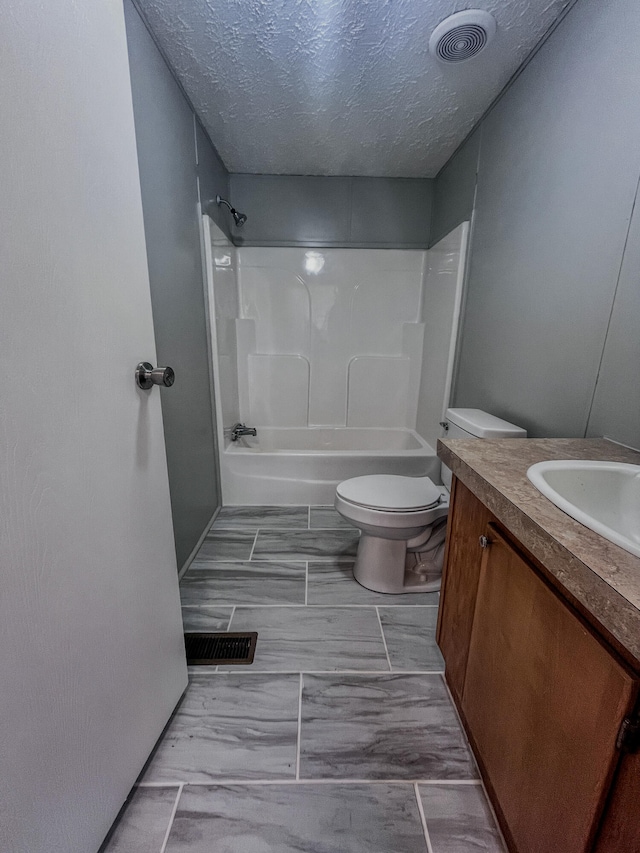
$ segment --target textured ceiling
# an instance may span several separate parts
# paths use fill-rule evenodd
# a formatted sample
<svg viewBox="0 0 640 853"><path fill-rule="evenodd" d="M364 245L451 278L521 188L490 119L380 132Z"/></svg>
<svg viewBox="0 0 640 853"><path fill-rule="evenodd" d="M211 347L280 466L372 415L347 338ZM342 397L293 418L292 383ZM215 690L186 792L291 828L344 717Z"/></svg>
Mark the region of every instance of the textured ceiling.
<svg viewBox="0 0 640 853"><path fill-rule="evenodd" d="M229 170L245 173L430 177L436 174L570 0L375 0L136 0ZM495 15L498 32L484 53L464 64L443 66L428 51L428 39L435 26L448 15L465 8L483 8Z"/></svg>

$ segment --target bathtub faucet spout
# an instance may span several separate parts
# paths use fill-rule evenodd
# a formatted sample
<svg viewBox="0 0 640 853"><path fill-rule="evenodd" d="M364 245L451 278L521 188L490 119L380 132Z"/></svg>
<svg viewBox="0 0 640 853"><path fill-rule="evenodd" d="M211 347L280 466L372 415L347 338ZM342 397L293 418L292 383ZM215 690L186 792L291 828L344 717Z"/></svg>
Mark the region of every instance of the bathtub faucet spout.
<svg viewBox="0 0 640 853"><path fill-rule="evenodd" d="M257 432L255 428L248 427L244 424L238 422L232 427L231 432L231 441L237 441L239 437L246 435L256 436Z"/></svg>

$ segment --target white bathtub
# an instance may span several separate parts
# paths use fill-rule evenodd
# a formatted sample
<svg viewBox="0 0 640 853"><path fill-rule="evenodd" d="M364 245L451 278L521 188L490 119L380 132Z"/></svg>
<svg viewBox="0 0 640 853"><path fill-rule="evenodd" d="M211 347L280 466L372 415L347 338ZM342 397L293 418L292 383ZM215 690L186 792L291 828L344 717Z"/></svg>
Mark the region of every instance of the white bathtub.
<svg viewBox="0 0 640 853"><path fill-rule="evenodd" d="M429 476L438 484L440 465L433 448L411 429L363 428L289 428L257 427L257 437L242 437L236 442L226 441L222 459L223 503L227 505L263 504L268 505L333 505L337 483L348 478L377 473L397 474L407 476Z"/></svg>

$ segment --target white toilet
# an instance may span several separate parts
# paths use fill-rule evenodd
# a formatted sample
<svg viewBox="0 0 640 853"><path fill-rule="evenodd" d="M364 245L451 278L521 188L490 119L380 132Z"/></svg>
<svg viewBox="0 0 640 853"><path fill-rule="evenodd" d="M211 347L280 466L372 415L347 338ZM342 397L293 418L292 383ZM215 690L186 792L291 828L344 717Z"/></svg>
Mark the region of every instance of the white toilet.
<svg viewBox="0 0 640 853"><path fill-rule="evenodd" d="M427 477L408 477L382 474L354 478L340 483L336 490L335 509L362 532L353 571L355 579L364 587L382 593L400 593L437 591L440 585L452 471L442 464L441 473L444 486L437 486ZM452 408L447 410L444 427L447 438L525 438L527 433L524 429L477 409Z"/></svg>

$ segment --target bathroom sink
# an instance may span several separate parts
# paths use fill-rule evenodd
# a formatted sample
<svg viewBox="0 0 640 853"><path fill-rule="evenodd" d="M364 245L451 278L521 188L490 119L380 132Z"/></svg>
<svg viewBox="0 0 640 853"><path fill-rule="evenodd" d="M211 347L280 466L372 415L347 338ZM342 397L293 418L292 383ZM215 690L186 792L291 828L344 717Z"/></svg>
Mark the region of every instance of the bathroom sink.
<svg viewBox="0 0 640 853"><path fill-rule="evenodd" d="M634 555L640 557L640 465L604 461L554 460L536 463L527 470L527 477L542 494L571 517Z"/></svg>

